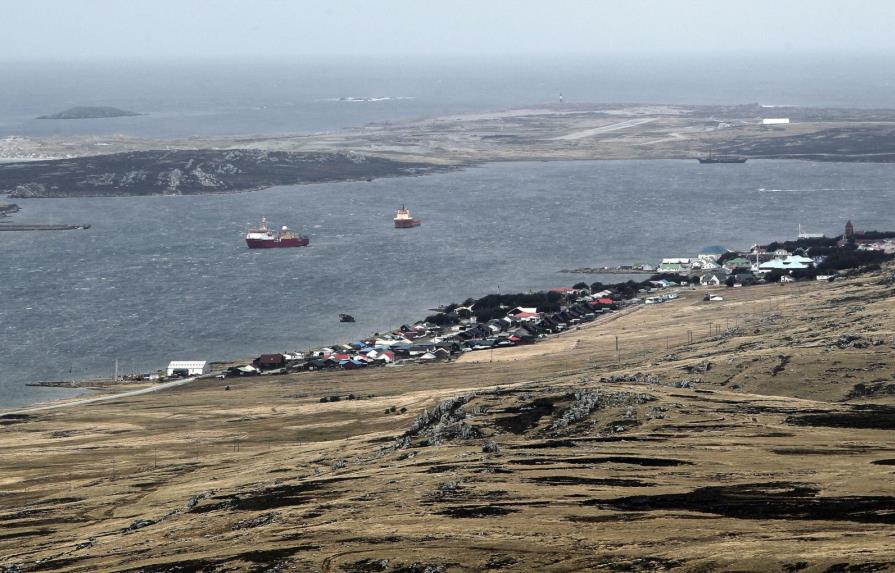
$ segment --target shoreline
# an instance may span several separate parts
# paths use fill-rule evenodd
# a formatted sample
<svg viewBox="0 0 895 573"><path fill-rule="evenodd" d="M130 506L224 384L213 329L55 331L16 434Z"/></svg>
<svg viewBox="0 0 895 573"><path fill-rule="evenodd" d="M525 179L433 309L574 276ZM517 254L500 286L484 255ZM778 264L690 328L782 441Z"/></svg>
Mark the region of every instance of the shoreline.
<svg viewBox="0 0 895 573"><path fill-rule="evenodd" d="M895 163L895 135L890 128L895 119L895 110L869 110L842 108L788 108L792 123L769 128L761 123L769 110L756 105L569 104L424 118L394 123L370 124L339 131L271 136L200 137L159 141L137 137L80 136L57 138L9 138L0 141L0 175L7 177L1 193L24 197L198 194L254 190L279 185L417 175L483 164L526 161L629 160L693 160L704 158L709 148L721 155L753 159ZM36 159L32 156L37 153L66 159ZM705 166L717 170L724 165Z"/></svg>
<svg viewBox="0 0 895 573"><path fill-rule="evenodd" d="M702 271L701 266L683 271L670 272L621 269L613 274L604 268L593 274L620 275L650 274L650 279L606 284L596 282L589 286L585 283L526 294L488 294L464 303L441 304L429 309L432 315L382 332L373 332L352 342L341 341L300 351L263 354L251 362L231 358L209 362L212 372L198 377L239 378L246 376L356 369L360 368L457 361L482 350L496 350L538 344L591 324L600 324L641 306L672 301L687 292L699 290L705 293L704 301L713 301L709 294L736 286L748 288L764 284L774 272L764 271L743 284L703 283L692 280L712 271ZM114 395L138 395L144 392L126 390L129 386L145 384L160 389L176 386L177 380L161 376L165 369L158 369L159 380L132 375L116 380L97 378L24 382L24 386L37 387L112 391ZM855 257L842 266L822 270L833 278L865 272L894 256L884 252L865 252L863 256L849 255L847 248L840 245L840 256ZM822 261L820 267L801 272L797 280L813 282L822 267ZM793 249L814 248L815 239L798 239L792 243ZM725 254L737 259L751 254L745 252L729 251ZM276 357L276 362L264 362L265 357ZM780 282L783 277L775 276L772 282ZM791 275L788 282L798 283ZM876 233L888 237L894 233ZM835 236L826 242L837 242Z"/></svg>
<svg viewBox="0 0 895 573"><path fill-rule="evenodd" d="M398 172L366 176L327 179L316 181L305 181L283 182L236 187L224 190L206 190L183 193L177 192L71 194L59 195L39 194L29 195L0 190L0 195L10 199L65 199L98 198L154 197L163 196L208 196L260 192L281 186L300 186L324 183L337 183L368 182L381 179L416 177L424 177L457 170L465 170L491 164L502 164L540 162L546 163L559 162L628 161L697 161L697 157L630 157L557 157L505 159L491 159L478 162L468 162L453 164L433 164L417 165L413 168L421 171L406 173ZM838 156L823 157L817 156L779 156L749 157L753 161L798 161L822 163L847 163L887 164L895 163L895 153L884 155L886 159L870 160L865 155L852 157ZM0 230L68 230L89 228L91 224L69 225L19 225L23 227L36 227L27 229L3 229L4 225L0 225ZM577 269L559 271L559 272L598 274L598 271L585 271ZM613 272L599 271L605 274L625 274L622 272ZM647 273L650 271L635 271L629 274ZM10 161L9 164L18 165L19 161ZM41 163L46 160L34 160Z"/></svg>
<svg viewBox="0 0 895 573"><path fill-rule="evenodd" d="M560 561L563 567L588 571L610 562L622 568L731 568L777 571L802 562L821 572L847 564L868 568L894 560L890 541L892 384L873 382L892 368L891 264L879 272L830 285L812 282L802 293L772 285L734 290L710 310L713 320L732 329L719 335L706 332L706 306L691 292L673 306L645 306L612 322L612 328L586 328L535 347L508 349L500 364L455 362L419 367L257 378L238 382L226 393L215 380L197 381L178 390L53 413L37 412L3 420L2 446L7 526L13 534L3 565L20 569L133 570L290 568L359 571L371 563L413 563L450 570L483 570L512 561L515 569L548 570ZM731 523L736 525L738 550L731 557ZM858 337L842 345L842 332Z"/></svg>

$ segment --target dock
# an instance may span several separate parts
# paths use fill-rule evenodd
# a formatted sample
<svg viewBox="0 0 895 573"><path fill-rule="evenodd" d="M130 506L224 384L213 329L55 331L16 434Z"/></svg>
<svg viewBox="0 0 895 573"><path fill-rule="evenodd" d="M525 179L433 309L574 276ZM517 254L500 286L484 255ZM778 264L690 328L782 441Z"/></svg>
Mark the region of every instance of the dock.
<svg viewBox="0 0 895 573"><path fill-rule="evenodd" d="M83 230L88 229L92 226L88 224L76 225L37 224L0 224L0 231L52 231L75 230Z"/></svg>

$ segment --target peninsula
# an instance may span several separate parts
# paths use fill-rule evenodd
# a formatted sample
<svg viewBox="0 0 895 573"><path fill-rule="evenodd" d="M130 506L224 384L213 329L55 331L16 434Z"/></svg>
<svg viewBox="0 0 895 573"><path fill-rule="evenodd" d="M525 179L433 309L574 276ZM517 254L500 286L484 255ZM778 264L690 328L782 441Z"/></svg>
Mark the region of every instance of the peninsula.
<svg viewBox="0 0 895 573"><path fill-rule="evenodd" d="M34 138L12 137L0 141L0 192L23 197L205 193L257 189L271 185L411 175L489 162L522 161L629 159L705 159L709 155L747 159L794 159L826 161L895 162L895 110L828 108L766 108L759 105L705 106L624 104L563 104L481 113L472 113L393 123L371 124L339 132L255 137L202 137L178 140L152 140L123 136L99 136ZM743 165L719 163L704 169L737 169Z"/></svg>

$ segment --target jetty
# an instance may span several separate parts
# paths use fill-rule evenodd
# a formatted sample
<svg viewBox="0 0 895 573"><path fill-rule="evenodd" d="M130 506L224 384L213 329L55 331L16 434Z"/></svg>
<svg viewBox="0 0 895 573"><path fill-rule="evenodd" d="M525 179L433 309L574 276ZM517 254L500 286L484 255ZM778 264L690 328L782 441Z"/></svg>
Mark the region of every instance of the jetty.
<svg viewBox="0 0 895 573"><path fill-rule="evenodd" d="M646 269L639 267L601 267L597 268L591 267L585 267L581 268L560 270L559 272L564 273L591 274L621 274L625 275L636 274L648 274L652 275L657 273L656 268Z"/></svg>
<svg viewBox="0 0 895 573"><path fill-rule="evenodd" d="M85 230L91 228L90 224L73 225L55 224L0 224L0 231L51 231L74 230Z"/></svg>

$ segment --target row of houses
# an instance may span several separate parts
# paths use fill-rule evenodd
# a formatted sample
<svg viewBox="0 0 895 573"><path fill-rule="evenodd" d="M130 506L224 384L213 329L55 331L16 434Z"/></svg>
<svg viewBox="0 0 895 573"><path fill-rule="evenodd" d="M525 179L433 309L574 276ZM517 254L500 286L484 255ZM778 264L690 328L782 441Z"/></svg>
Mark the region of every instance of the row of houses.
<svg viewBox="0 0 895 573"><path fill-rule="evenodd" d="M534 307L519 307L508 309L505 316L484 322L476 322L474 314L458 320L457 324L439 325L424 321L402 326L394 331L346 344L335 345L307 352L264 354L256 358L252 363L229 368L223 376L230 377L252 376L261 374L341 369L345 370L383 366L411 362L426 362L445 361L464 353L534 343L539 339L591 321L628 303L608 289L594 294L584 289L553 289L563 291L564 303L559 311L543 312Z"/></svg>

